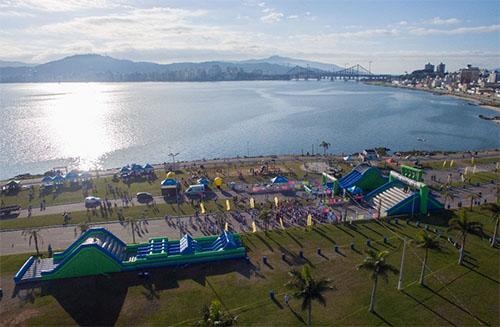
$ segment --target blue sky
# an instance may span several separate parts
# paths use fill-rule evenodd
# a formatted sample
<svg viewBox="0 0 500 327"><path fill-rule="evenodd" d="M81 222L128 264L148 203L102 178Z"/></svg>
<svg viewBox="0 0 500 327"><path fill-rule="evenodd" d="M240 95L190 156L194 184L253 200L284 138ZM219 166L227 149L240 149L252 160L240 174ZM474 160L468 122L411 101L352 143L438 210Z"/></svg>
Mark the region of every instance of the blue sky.
<svg viewBox="0 0 500 327"><path fill-rule="evenodd" d="M121 58L167 63L179 61L234 60L266 57L275 54L336 64L340 66L359 63L365 66L371 61L373 71L395 73L418 69L429 60L436 64L443 61L451 71L457 69L468 63L491 68L500 66L500 3L494 0L446 1L357 1L311 0L255 1L251 0L231 1L196 1L192 0L172 1L78 0L0 0L0 59L40 63L77 53L99 53Z"/></svg>

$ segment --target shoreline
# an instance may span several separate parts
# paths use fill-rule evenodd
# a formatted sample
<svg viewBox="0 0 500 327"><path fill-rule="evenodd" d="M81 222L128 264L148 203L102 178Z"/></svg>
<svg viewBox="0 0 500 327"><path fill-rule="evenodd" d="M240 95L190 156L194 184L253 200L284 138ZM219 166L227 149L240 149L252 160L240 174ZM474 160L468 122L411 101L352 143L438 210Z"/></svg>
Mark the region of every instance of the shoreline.
<svg viewBox="0 0 500 327"><path fill-rule="evenodd" d="M189 166L196 165L204 165L208 167L219 167L224 165L245 164L258 164L264 161L269 161L273 160L280 161L295 161L326 160L322 154L309 155L293 154L287 154L285 155L266 155L247 157L216 158L212 159L196 159L192 160L176 161L175 165L177 169L184 169ZM454 159L462 159L464 155L472 155L472 153L477 153L476 157L479 158L483 157L500 156L500 148L490 148L492 149L474 150L462 150L456 151L440 150L430 151L417 149L405 151L391 151L392 154L381 156L380 160L394 157L395 153L399 153L403 156L410 156L421 161L431 160ZM19 180L22 185L38 184L43 177L44 173L30 175L28 178L16 178L16 176L9 178L4 178L0 179L0 186L11 180ZM109 168L104 168L89 170L93 177L104 177L111 176L116 173L122 167L113 167ZM328 153L326 159L331 160L343 160L343 157L350 154ZM163 169L165 163L167 167L172 165L172 162L166 162L164 163L155 163L151 164L155 170ZM359 153L354 153L350 156L355 156ZM72 168L78 170L77 168Z"/></svg>
<svg viewBox="0 0 500 327"><path fill-rule="evenodd" d="M493 110L500 113L500 99L498 104L494 104L485 102L483 101L485 100L476 98L476 97L465 94L457 94L446 91L429 89L425 88L418 88L396 85L390 83L382 82L364 82L368 85L388 87L403 89L407 90L420 91L431 93L435 95L452 97L458 99L466 101L474 105L488 109ZM493 102L493 100L489 100Z"/></svg>

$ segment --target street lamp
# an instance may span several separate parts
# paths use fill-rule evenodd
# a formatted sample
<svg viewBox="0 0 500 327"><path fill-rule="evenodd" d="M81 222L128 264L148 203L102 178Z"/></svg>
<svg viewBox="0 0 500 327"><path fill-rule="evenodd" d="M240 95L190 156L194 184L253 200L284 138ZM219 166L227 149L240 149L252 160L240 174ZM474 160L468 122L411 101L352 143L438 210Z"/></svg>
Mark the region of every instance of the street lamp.
<svg viewBox="0 0 500 327"><path fill-rule="evenodd" d="M173 166L172 170L175 171L175 157L180 154L179 152L175 153L170 152L168 155L171 157L172 157Z"/></svg>

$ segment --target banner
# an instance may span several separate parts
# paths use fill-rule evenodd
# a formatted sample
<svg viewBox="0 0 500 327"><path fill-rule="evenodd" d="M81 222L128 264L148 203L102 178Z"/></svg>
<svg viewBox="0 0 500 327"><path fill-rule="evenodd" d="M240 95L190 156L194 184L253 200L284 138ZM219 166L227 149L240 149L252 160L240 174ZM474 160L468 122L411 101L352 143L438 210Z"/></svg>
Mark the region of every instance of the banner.
<svg viewBox="0 0 500 327"><path fill-rule="evenodd" d="M206 210L205 212L205 208L203 202L200 202L200 209L202 214L205 214Z"/></svg>
<svg viewBox="0 0 500 327"><path fill-rule="evenodd" d="M253 197L251 197L250 200L250 208L253 209L255 208L255 201Z"/></svg>
<svg viewBox="0 0 500 327"><path fill-rule="evenodd" d="M229 211L231 210L230 202L227 198L226 200L226 210Z"/></svg>
<svg viewBox="0 0 500 327"><path fill-rule="evenodd" d="M307 219L307 226L311 226L313 225L312 216L311 214L308 214Z"/></svg>
<svg viewBox="0 0 500 327"><path fill-rule="evenodd" d="M257 232L257 230L256 226L255 221L252 221L252 231L253 233Z"/></svg>

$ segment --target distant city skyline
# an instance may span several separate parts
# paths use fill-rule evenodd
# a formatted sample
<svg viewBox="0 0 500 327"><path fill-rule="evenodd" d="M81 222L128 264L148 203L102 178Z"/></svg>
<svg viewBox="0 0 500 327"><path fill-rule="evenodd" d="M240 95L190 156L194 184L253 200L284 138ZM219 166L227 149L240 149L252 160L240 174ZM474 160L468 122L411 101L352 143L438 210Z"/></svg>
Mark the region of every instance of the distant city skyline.
<svg viewBox="0 0 500 327"><path fill-rule="evenodd" d="M206 1L182 0L175 1L59 0L0 0L0 60L41 63L75 54L88 53L106 54L117 58L164 63L188 61L241 60L279 55L334 64L341 66L359 64L368 67L370 61L374 72L401 73L423 68L427 61L437 66L442 61L448 71L454 71L468 64L489 68L498 68L500 64L500 7L497 1L279 1Z"/></svg>

